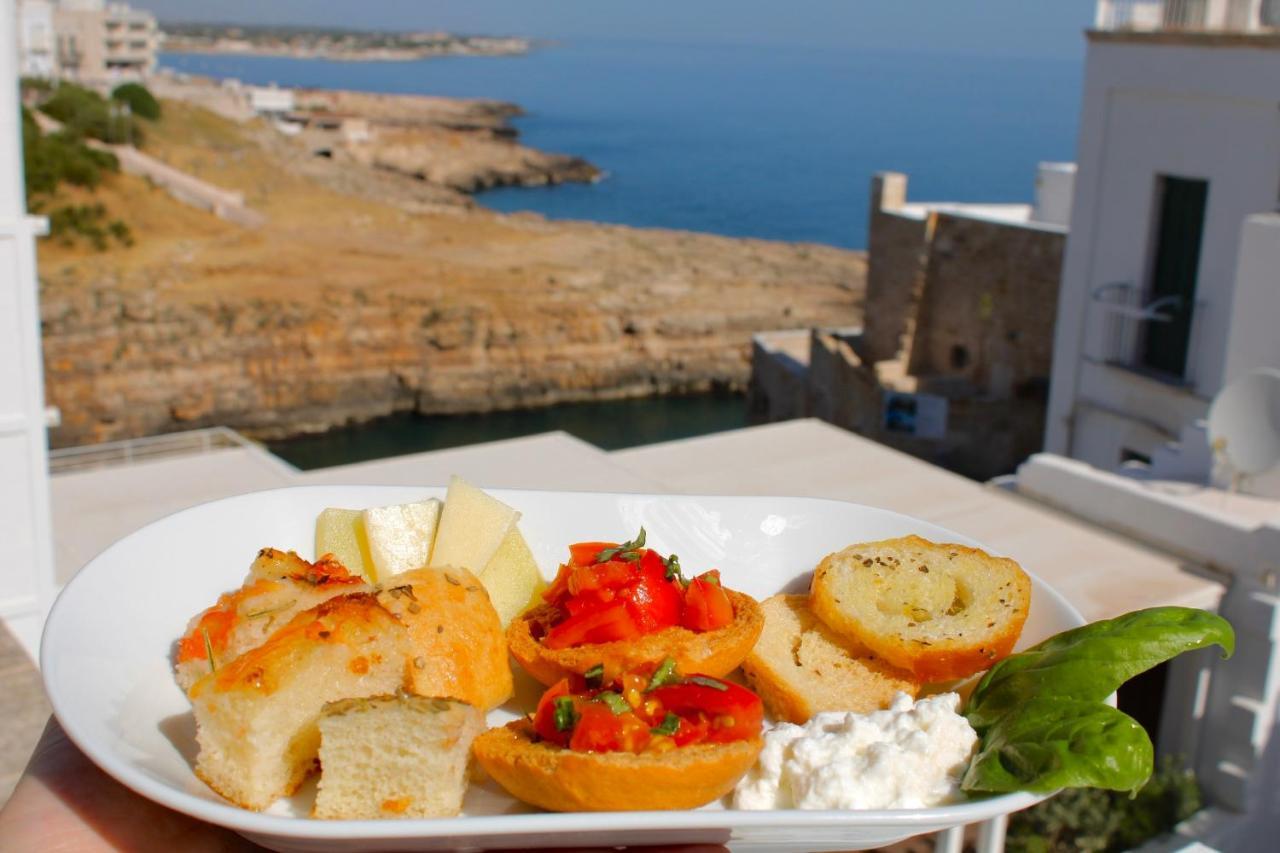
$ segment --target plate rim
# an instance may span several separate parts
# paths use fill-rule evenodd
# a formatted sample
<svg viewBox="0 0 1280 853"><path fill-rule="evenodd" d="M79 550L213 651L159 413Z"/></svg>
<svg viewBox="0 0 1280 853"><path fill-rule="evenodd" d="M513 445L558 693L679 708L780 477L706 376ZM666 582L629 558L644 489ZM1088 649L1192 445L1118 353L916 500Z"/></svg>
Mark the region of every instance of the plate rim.
<svg viewBox="0 0 1280 853"><path fill-rule="evenodd" d="M728 830L758 827L782 828L878 826L903 829L968 824L1015 812L1045 800L1051 795L1016 792L923 809L833 810L698 810L611 812L548 812L392 820L326 820L255 812L229 803L207 800L152 778L88 736L75 722L75 713L64 704L68 700L52 688L47 673L58 666L53 660L51 637L65 629L59 627L70 591L86 571L134 538L177 517L251 497L338 489L445 490L446 484L301 484L248 492L207 501L166 514L126 534L89 560L62 588L51 607L41 635L40 656L42 682L54 715L69 739L102 771L141 796L188 816L241 833L267 838L342 841L464 837L505 837L543 832L678 830ZM834 498L808 496L670 493L485 487L488 492L517 495L591 495L606 498L707 499L736 502L782 500L839 505L931 527L996 554L1002 553L943 525L886 508ZM1079 626L1087 623L1077 607L1030 568L1023 566L1039 593L1045 594Z"/></svg>

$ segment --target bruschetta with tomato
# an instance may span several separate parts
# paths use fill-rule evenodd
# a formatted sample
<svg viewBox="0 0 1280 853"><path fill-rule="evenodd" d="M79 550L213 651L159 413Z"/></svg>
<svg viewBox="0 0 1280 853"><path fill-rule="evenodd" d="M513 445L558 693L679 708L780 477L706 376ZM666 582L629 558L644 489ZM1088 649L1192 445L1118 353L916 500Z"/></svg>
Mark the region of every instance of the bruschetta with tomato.
<svg viewBox="0 0 1280 853"><path fill-rule="evenodd" d="M587 542L571 545L569 560L561 566L554 582L543 594L543 603L511 622L506 635L512 656L536 679L549 686L570 675L581 675L600 664L609 676L653 666L670 657L682 671L698 672L719 678L741 664L763 631L764 618L758 603L749 596L722 586L718 570L707 571L686 582L676 555L664 556L646 546L644 528L633 541L623 543Z"/></svg>
<svg viewBox="0 0 1280 853"><path fill-rule="evenodd" d="M754 693L739 685L704 675L681 676L671 658L653 668L631 672L608 680L600 663L586 675L571 674L545 691L533 715L481 734L472 748L477 762L509 793L526 802L553 811L671 810L700 807L728 793L756 759L762 747L763 705Z"/></svg>

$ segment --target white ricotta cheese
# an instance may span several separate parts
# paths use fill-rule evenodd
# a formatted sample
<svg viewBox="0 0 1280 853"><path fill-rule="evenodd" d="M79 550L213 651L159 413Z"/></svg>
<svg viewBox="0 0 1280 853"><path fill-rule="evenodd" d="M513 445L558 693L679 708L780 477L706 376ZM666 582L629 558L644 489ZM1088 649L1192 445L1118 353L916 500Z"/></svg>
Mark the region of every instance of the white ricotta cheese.
<svg viewBox="0 0 1280 853"><path fill-rule="evenodd" d="M914 701L906 693L898 693L888 709L865 714L846 712L818 713L804 727L784 722L768 728L759 761L737 785L733 803L740 809L900 809L932 807L953 801L960 796L960 781L977 744L977 735L964 717L957 713L961 697L951 692Z"/></svg>

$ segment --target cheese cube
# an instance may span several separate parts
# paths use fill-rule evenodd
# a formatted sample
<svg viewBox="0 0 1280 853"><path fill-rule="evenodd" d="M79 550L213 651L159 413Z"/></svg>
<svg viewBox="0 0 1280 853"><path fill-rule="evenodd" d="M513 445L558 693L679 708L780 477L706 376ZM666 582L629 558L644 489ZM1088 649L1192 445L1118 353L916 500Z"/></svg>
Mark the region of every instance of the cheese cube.
<svg viewBox="0 0 1280 853"><path fill-rule="evenodd" d="M535 602L542 591L547 585L525 539L517 527L512 527L495 554L479 575L480 580L489 594L492 603L504 626Z"/></svg>
<svg viewBox="0 0 1280 853"><path fill-rule="evenodd" d="M518 512L456 476L451 479L430 563L432 567L454 566L468 569L478 576L485 569L519 518Z"/></svg>
<svg viewBox="0 0 1280 853"><path fill-rule="evenodd" d="M315 540L315 556L317 560L327 553L332 554L352 573L361 575L371 582L376 582L375 574L360 510L328 508L317 517Z"/></svg>
<svg viewBox="0 0 1280 853"><path fill-rule="evenodd" d="M384 582L396 574L428 566L443 502L435 498L419 502L368 509L363 512L363 522L374 567L379 581Z"/></svg>

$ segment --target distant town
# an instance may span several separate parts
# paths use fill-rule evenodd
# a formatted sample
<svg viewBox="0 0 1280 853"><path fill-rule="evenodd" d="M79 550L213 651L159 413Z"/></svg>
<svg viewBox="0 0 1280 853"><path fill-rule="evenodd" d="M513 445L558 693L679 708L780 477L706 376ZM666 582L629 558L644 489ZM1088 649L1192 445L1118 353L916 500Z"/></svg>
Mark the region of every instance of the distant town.
<svg viewBox="0 0 1280 853"><path fill-rule="evenodd" d="M288 26L247 26L241 25L161 22L165 49L174 52L234 53L364 61L375 60L403 61L439 56L464 55L520 55L528 52L532 45L530 40L518 37L468 36L439 32L385 32Z"/></svg>

